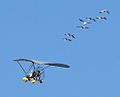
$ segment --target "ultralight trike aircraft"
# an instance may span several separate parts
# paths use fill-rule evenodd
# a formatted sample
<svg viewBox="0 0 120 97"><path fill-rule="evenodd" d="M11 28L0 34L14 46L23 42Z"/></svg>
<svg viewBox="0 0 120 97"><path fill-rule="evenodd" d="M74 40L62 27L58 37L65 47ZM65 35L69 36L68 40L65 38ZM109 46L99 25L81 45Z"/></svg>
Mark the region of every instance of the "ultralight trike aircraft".
<svg viewBox="0 0 120 97"><path fill-rule="evenodd" d="M44 62L36 60L25 58L19 58L12 61L16 61L19 65L25 74L24 78L23 76L23 81L27 82L28 81L32 81L30 82L35 83L37 81L41 83L42 83L45 81L43 80L44 76L44 70L51 66L63 67L64 68L69 68L70 66L65 64L52 62ZM27 71L24 69L21 63L22 62L28 62L32 63L29 67Z"/></svg>

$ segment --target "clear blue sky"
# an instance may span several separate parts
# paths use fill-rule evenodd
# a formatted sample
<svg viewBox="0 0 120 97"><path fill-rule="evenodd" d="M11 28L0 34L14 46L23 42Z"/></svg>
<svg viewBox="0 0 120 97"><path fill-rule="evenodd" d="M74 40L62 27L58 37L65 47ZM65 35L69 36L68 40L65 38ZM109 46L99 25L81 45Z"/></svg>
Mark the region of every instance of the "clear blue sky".
<svg viewBox="0 0 120 97"><path fill-rule="evenodd" d="M119 27L120 23L119 16L120 18L119 8L120 0L57 0L1 0L0 3L0 65L1 67L0 72L1 76L0 83L0 96L3 97L120 97L120 35L120 31ZM65 63L70 65L72 67L69 69L65 69L52 67L46 70L46 75L44 84L35 83L34 85L30 83L25 83L22 81L23 73L21 69L16 63L11 60L17 58L31 58L40 60L45 61L49 61ZM108 22L99 21L90 25L91 28L88 30L83 30L75 28L80 24L77 18L84 18L88 16L97 17L100 9L106 9L110 10L111 14L109 15L103 14L108 17ZM68 32L72 33L76 35L76 40L70 42L66 42L60 39L64 37L64 33L68 33Z"/></svg>

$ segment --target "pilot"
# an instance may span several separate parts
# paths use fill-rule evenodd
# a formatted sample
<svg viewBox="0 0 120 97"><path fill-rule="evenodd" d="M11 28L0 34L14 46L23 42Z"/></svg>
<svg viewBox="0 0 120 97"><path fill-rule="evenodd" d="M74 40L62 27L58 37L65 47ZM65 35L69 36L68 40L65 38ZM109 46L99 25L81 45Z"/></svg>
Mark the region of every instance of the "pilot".
<svg viewBox="0 0 120 97"><path fill-rule="evenodd" d="M39 79L38 78L40 75L40 71L38 70L31 72L30 76L32 84L33 83L37 82L35 81Z"/></svg>

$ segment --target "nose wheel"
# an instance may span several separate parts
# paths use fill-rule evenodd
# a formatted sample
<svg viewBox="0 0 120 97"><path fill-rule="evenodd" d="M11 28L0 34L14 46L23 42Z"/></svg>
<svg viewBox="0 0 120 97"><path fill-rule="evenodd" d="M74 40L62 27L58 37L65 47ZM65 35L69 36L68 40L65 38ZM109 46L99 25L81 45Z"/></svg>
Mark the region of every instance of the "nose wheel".
<svg viewBox="0 0 120 97"><path fill-rule="evenodd" d="M45 80L40 80L40 83L43 83L44 81Z"/></svg>

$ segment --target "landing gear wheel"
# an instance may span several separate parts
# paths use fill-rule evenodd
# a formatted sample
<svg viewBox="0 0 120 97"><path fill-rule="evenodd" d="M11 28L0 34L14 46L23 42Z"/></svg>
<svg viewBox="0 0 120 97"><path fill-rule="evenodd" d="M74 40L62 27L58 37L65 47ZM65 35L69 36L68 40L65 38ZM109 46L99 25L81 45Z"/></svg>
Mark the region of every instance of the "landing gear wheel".
<svg viewBox="0 0 120 97"><path fill-rule="evenodd" d="M43 83L44 81L45 80L40 80L40 83Z"/></svg>

